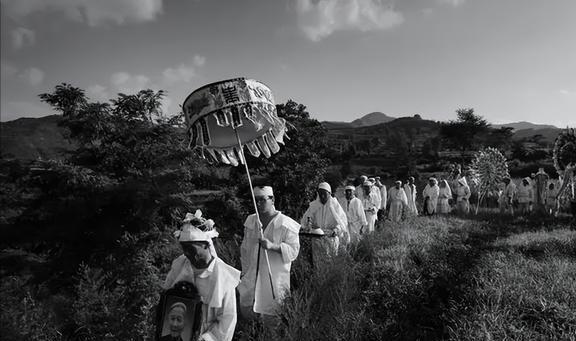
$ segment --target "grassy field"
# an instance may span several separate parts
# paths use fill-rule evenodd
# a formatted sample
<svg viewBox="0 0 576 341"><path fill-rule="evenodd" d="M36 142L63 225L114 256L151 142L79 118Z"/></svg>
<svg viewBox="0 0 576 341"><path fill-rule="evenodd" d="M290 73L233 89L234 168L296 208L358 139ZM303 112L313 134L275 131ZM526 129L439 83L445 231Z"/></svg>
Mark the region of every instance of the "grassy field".
<svg viewBox="0 0 576 341"><path fill-rule="evenodd" d="M307 261L308 244L304 239L301 254L293 269L293 295L284 305L277 339L285 340L576 340L576 229L567 219L536 218L530 219L482 215L470 220L455 217L417 218L397 224L389 223L373 234L321 266L319 271L312 272ZM264 340L259 324L240 320L237 329L237 338L244 340Z"/></svg>

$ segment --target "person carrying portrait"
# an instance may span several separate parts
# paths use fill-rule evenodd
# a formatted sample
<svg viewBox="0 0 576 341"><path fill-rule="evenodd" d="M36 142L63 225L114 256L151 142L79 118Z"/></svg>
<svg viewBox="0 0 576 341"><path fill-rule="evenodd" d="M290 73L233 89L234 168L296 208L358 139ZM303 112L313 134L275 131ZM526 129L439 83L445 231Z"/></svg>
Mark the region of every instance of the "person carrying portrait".
<svg viewBox="0 0 576 341"><path fill-rule="evenodd" d="M355 242L359 240L360 237L363 232L363 228L367 227L367 220L362 203L359 199L355 197L355 186L345 186L345 198L341 199L340 205L346 213L348 225L348 231L350 236L351 242Z"/></svg>
<svg viewBox="0 0 576 341"><path fill-rule="evenodd" d="M388 216L390 220L396 222L401 221L404 209L407 208L408 200L404 190L402 187L402 181L396 181L395 186L391 188L388 192L388 201L389 205Z"/></svg>
<svg viewBox="0 0 576 341"><path fill-rule="evenodd" d="M242 241L240 252L242 271L241 283L238 287L240 298L240 308L243 316L247 318L255 317L254 313L259 314L267 330L274 330L278 321L277 317L282 300L290 293L290 276L291 264L298 256L300 249L299 231L301 226L294 220L276 209L274 192L272 186L255 186L253 189L256 201L258 215L252 214L247 217L244 224L244 237Z"/></svg>
<svg viewBox="0 0 576 341"><path fill-rule="evenodd" d="M182 282L192 283L197 290L202 302L202 315L199 341L228 341L232 340L237 320L236 303L236 293L235 289L240 279L240 271L227 264L217 256L212 239L219 235L214 228L214 223L211 219L205 220L201 215L201 211L197 210L195 215L188 213L185 218L181 230L175 233L183 252L180 256L173 261L169 272L162 287L167 290Z"/></svg>
<svg viewBox="0 0 576 341"><path fill-rule="evenodd" d="M436 211L437 204L439 193L439 187L436 178L430 176L429 181L422 193L424 200L423 205L423 209L424 215L432 216Z"/></svg>

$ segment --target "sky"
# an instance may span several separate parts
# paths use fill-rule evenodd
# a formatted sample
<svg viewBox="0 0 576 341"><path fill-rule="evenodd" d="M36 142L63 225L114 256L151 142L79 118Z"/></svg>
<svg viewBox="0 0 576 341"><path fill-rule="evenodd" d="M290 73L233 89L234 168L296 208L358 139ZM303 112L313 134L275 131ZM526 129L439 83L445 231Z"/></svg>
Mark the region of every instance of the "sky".
<svg viewBox="0 0 576 341"><path fill-rule="evenodd" d="M52 91L56 85L65 82L84 89L92 101L108 101L120 92L131 94L146 88L168 91L163 108L166 114L175 114L188 94L205 84L236 77L259 79L272 89L278 104L291 99L306 106L312 118L322 121L351 121L376 110L394 117L420 115L426 119L444 121L456 119L455 111L460 108L472 108L492 124L526 121L563 127L576 125L576 0L194 0L0 0L1 74L0 113L2 122L22 117L39 117L55 113L37 95Z"/></svg>

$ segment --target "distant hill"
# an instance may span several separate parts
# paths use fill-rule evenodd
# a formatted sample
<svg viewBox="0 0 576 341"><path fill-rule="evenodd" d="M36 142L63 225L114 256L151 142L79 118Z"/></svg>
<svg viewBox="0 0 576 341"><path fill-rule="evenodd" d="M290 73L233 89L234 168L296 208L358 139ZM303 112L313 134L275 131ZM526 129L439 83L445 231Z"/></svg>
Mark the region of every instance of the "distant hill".
<svg viewBox="0 0 576 341"><path fill-rule="evenodd" d="M51 115L38 118L20 118L12 121L4 122L0 122L0 152L3 157L13 157L22 160L34 160L38 158L49 159L62 159L65 152L75 149L73 145L62 135L63 129L57 125L61 118L59 115Z"/></svg>
<svg viewBox="0 0 576 341"><path fill-rule="evenodd" d="M376 125L384 123L389 122L395 119L395 118L380 112L372 112L350 122L325 121L321 123L328 129L338 129L355 128Z"/></svg>
<svg viewBox="0 0 576 341"><path fill-rule="evenodd" d="M517 131L519 130L532 129L536 130L537 129L559 129L559 128L552 125L550 125L536 124L524 121L519 121L521 122L516 122L504 124L497 124L499 125L493 124L492 126L493 128L510 127Z"/></svg>
<svg viewBox="0 0 576 341"><path fill-rule="evenodd" d="M513 138L518 140L523 139L528 139L537 135L542 135L544 141L550 144L554 143L556 137L560 134L562 130L554 127L554 128L531 129L527 129L515 130L514 133Z"/></svg>

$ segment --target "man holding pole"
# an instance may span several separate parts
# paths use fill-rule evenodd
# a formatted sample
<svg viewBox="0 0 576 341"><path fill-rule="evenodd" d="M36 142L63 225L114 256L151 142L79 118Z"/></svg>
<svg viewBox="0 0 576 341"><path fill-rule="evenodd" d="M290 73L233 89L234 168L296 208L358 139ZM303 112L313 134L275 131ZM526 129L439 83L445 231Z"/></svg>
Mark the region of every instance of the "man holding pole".
<svg viewBox="0 0 576 341"><path fill-rule="evenodd" d="M241 282L238 288L240 299L240 307L242 315L246 317L252 316L252 311L261 315L262 320L267 327L274 329L279 306L284 297L290 292L290 274L291 264L298 255L300 247L298 232L299 233L300 226L296 221L276 210L274 204L274 194L271 186L255 186L253 190L257 209L257 213L248 216L244 224L244 238L241 245L241 259L242 273Z"/></svg>

